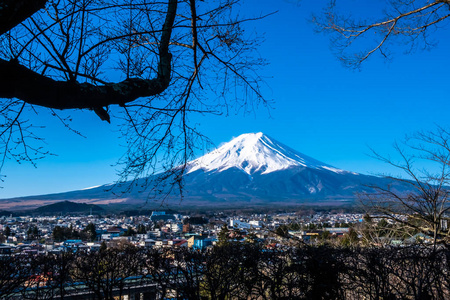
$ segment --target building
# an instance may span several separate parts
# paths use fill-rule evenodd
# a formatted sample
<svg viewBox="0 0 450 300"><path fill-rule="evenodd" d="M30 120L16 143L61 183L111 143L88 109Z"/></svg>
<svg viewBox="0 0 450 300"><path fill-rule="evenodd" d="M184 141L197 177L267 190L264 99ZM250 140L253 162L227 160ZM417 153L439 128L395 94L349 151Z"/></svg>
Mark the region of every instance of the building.
<svg viewBox="0 0 450 300"><path fill-rule="evenodd" d="M166 212L164 211L153 211L151 217L150 215L150 220L153 221L158 221L162 220L163 221L174 220L176 219L174 215L170 214L166 214Z"/></svg>
<svg viewBox="0 0 450 300"><path fill-rule="evenodd" d="M205 236L201 236L196 235L192 236L188 239L188 247L193 249L196 250L202 250L208 247L208 246L212 246L215 241L218 241L214 238L209 238Z"/></svg>

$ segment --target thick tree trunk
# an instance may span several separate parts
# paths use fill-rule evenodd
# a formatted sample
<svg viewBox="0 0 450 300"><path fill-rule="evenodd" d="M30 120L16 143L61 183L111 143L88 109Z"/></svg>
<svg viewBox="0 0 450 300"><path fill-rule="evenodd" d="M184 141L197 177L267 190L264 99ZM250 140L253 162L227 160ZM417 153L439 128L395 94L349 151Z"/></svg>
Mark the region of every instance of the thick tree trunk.
<svg viewBox="0 0 450 300"><path fill-rule="evenodd" d="M44 7L48 0L4 0L0 2L0 35L7 32L19 24Z"/></svg>
<svg viewBox="0 0 450 300"><path fill-rule="evenodd" d="M0 97L5 98L17 98L31 104L58 109L91 109L116 104L122 105L141 97L153 96L162 92L167 88L170 82L170 54L169 54L161 71L155 79L147 80L143 79L131 78L118 83L114 83L97 86L87 83L81 83L66 81L57 81L32 71L21 65L13 61L0 60Z"/></svg>
<svg viewBox="0 0 450 300"><path fill-rule="evenodd" d="M0 98L17 98L30 104L57 109L93 109L104 120L110 121L107 113L102 107L115 104L121 105L138 99L136 98L153 96L161 93L169 86L171 78L171 62L172 56L168 50L177 8L177 0L169 0L168 7L160 39L158 73L156 77L151 79L130 78L118 83L109 83L99 86L91 84L66 81L58 81L35 72L21 65L16 61L7 61L0 58ZM46 1L40 0L35 1L14 0L0 1L0 35L17 25L42 7ZM3 20L4 8L14 15ZM27 5L31 6L25 9Z"/></svg>

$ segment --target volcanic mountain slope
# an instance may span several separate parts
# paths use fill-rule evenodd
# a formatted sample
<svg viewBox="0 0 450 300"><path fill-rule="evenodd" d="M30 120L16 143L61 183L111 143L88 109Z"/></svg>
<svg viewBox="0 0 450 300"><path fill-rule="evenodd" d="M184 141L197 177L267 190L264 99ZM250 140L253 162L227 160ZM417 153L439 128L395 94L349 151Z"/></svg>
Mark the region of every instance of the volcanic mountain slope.
<svg viewBox="0 0 450 300"><path fill-rule="evenodd" d="M242 135L213 151L189 163L186 177L185 194L187 198L208 199L214 199L221 202L225 201L278 202L287 202L292 203L318 201L330 203L338 201L353 201L355 192L370 190L367 185L374 185L385 186L389 181L378 177L363 175L339 169L321 162L294 150L287 146L262 133L251 133Z"/></svg>
<svg viewBox="0 0 450 300"><path fill-rule="evenodd" d="M206 172L221 172L231 168L235 168L244 172L249 175L258 174L262 175L294 167L301 167L305 168L326 170L342 174L350 172L334 168L294 150L286 146L264 134L260 132L256 133L243 134L213 151L189 163L189 174L198 170L202 170Z"/></svg>
<svg viewBox="0 0 450 300"><path fill-rule="evenodd" d="M211 152L187 164L186 176L184 176L183 205L219 205L223 206L241 204L270 204L274 202L297 204L301 203L318 204L334 204L354 201L354 193L369 190L366 186L371 185L384 186L391 183L382 178L354 173L339 169L321 162L294 150L270 137L261 133L250 133L241 135ZM0 200L0 209L5 201L12 204L41 202L40 205L66 200L99 204L112 203L141 203L147 200L147 194L135 191L122 195L119 200L109 191L110 185L64 193ZM180 200L179 195L175 193L171 193L164 199L169 200ZM154 199L157 204L159 199Z"/></svg>

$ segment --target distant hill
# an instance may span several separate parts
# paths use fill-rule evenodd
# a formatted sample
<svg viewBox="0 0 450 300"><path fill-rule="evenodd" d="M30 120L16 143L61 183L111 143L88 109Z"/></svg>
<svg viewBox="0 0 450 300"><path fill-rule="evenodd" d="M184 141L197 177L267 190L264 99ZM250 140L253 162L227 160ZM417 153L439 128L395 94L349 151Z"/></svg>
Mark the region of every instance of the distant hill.
<svg viewBox="0 0 450 300"><path fill-rule="evenodd" d="M2 210L0 210L0 217L5 217L5 216L7 217L12 215L15 216L15 213L13 212Z"/></svg>
<svg viewBox="0 0 450 300"><path fill-rule="evenodd" d="M96 205L92 204L81 203L77 203L69 201L65 201L59 202L53 204L42 206L34 210L34 212L41 213L89 213L92 209L92 213L105 211L104 209Z"/></svg>

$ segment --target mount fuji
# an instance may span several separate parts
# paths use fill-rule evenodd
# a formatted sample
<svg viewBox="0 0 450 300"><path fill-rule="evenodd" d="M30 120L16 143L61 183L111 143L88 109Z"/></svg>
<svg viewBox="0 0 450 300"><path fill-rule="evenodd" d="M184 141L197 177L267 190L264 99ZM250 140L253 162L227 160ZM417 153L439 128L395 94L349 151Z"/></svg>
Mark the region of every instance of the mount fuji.
<svg viewBox="0 0 450 300"><path fill-rule="evenodd" d="M188 163L184 177L184 182L182 206L221 206L266 205L283 204L296 205L301 204L320 205L354 204L356 192L371 191L367 186L384 186L393 182L379 177L359 174L336 168L296 151L268 136L260 132L243 134L209 153ZM147 194L133 191L118 198L106 189L112 185L106 185L98 187L63 193L0 200L0 209L10 206L34 206L69 200L71 201L98 204L120 203L125 204L141 204L149 198ZM166 201L175 200L180 204L180 197L175 192L164 196ZM158 199L154 199L154 203L159 204Z"/></svg>
<svg viewBox="0 0 450 300"><path fill-rule="evenodd" d="M315 169L328 170L337 173L344 174L349 172L332 167L294 150L269 137L261 132L255 133L243 134L213 151L189 163L189 174L198 170L202 170L206 172L221 172L231 168L235 168L244 172L251 176L258 173L262 175L295 167L301 167Z"/></svg>
<svg viewBox="0 0 450 300"><path fill-rule="evenodd" d="M374 191L367 186L383 186L396 184L381 177L364 175L340 169L314 159L291 148L260 132L256 133L243 134L213 151L199 158L188 163L185 179L185 195L187 199L204 199L219 204L241 203L268 204L275 202L289 204L313 204L332 205L350 203L355 203L355 192Z"/></svg>

